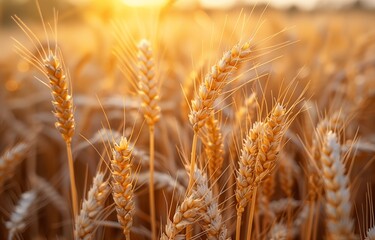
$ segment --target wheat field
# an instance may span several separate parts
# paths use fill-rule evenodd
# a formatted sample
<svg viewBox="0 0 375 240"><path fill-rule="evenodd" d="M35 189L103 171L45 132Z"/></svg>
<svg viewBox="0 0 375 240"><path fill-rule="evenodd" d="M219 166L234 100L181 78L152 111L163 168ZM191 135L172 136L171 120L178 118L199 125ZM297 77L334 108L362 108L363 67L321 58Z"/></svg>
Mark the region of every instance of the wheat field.
<svg viewBox="0 0 375 240"><path fill-rule="evenodd" d="M0 217L0 239L163 239L221 239L305 239L309 240L326 239L375 239L374 185L375 157L375 15L373 11L356 7L340 10L318 10L307 12L294 9L278 10L268 6L236 6L229 9L183 8L174 6L174 0L157 7L131 7L111 1L69 9L65 4L54 6L41 1L3 12L0 41L3 53L0 57Z"/></svg>

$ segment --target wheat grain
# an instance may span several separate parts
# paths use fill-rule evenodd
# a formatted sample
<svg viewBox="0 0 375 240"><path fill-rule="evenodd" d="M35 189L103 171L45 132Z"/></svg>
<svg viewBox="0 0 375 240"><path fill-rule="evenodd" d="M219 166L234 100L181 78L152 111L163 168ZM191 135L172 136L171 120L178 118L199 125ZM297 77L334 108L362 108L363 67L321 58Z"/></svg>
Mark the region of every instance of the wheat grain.
<svg viewBox="0 0 375 240"><path fill-rule="evenodd" d="M251 198L253 188L256 176L255 175L255 164L257 155L259 150L259 146L258 141L263 127L263 123L259 122L255 122L250 130L243 143L243 146L241 150L241 155L239 161L239 167L237 177L236 191L237 207L237 213L243 213L247 205Z"/></svg>
<svg viewBox="0 0 375 240"><path fill-rule="evenodd" d="M127 140L124 136L119 143L115 143L114 147L112 150L113 157L111 161L112 175L112 182L113 198L116 205L117 218L123 229L123 232L127 240L131 239L130 238L130 232L132 224L134 211L133 188L131 180L131 166L132 150Z"/></svg>
<svg viewBox="0 0 375 240"><path fill-rule="evenodd" d="M73 101L72 97L69 92L68 87L68 83L66 79L65 71L62 64L60 59L57 55L52 52L50 52L47 57L43 60L46 73L47 76L50 81L50 85L53 99L52 103L54 107L54 114L57 120L54 126L58 129L66 143L70 145L75 129L75 124L73 110Z"/></svg>
<svg viewBox="0 0 375 240"><path fill-rule="evenodd" d="M93 180L93 184L88 193L87 198L83 201L82 206L80 213L77 217L75 224L76 224L76 237L79 239L86 239L84 240L94 239L94 233L97 227L95 221L99 220L100 215L103 211L105 202L111 190L109 183L105 178L105 173L98 172Z"/></svg>
<svg viewBox="0 0 375 240"><path fill-rule="evenodd" d="M203 223L202 227L204 231L207 235L207 238L211 240L227 240L227 229L225 225L222 220L221 211L218 204L217 199L214 198L211 190L208 186L208 181L206 175L202 174L201 170L196 168L194 176L195 185L194 186L194 194L197 199L203 199L203 205L201 210L200 217Z"/></svg>
<svg viewBox="0 0 375 240"><path fill-rule="evenodd" d="M251 52L250 48L250 44L247 42L242 45L237 44L230 50L224 53L221 59L212 67L210 72L206 75L204 80L199 86L198 93L196 93L194 98L191 103L191 111L189 115L189 120L193 127L194 132L198 132L202 128L209 117L213 112L214 103L217 98L221 93L231 72L235 69L238 63L248 58Z"/></svg>
<svg viewBox="0 0 375 240"><path fill-rule="evenodd" d="M193 193L184 199L180 206L178 206L173 217L172 221L169 219L165 228L165 233L163 233L160 239L165 240L179 239L181 238L176 238L180 232L184 230L188 225L192 224L197 221L199 212L203 205L202 199L196 199Z"/></svg>
<svg viewBox="0 0 375 240"><path fill-rule="evenodd" d="M325 206L327 218L327 235L328 239L354 239L353 232L353 223L350 217L351 210L350 191L348 187L349 179L345 173L345 166L344 166L339 143L336 134L331 131L329 131L324 138L321 156L325 194L326 199Z"/></svg>
<svg viewBox="0 0 375 240"><path fill-rule="evenodd" d="M149 125L154 125L160 118L160 112L161 112L159 104L159 94L158 83L157 79L155 75L155 65L153 57L153 52L151 48L150 43L144 39L139 42L138 48L138 67L139 73L138 77L139 81L138 88L138 92L141 97L142 102L141 104L143 113L146 120Z"/></svg>
<svg viewBox="0 0 375 240"><path fill-rule="evenodd" d="M286 111L284 107L277 103L270 115L266 121L263 128L262 138L259 144L260 145L255 166L256 177L255 182L259 184L273 169L275 166L279 150L279 147L281 143L281 139L285 129L285 117Z"/></svg>

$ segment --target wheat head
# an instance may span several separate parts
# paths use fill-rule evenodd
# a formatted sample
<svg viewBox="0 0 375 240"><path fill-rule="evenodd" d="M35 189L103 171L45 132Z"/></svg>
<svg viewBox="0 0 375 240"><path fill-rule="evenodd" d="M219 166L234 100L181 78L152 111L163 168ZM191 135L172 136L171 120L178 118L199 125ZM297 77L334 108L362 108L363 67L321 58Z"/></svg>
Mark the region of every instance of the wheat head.
<svg viewBox="0 0 375 240"><path fill-rule="evenodd" d="M194 132L198 132L204 125L213 111L215 101L221 93L231 72L235 69L238 63L244 60L251 54L250 45L247 41L245 44L241 45L237 44L230 50L224 53L221 59L212 67L210 72L206 75L204 80L199 86L198 92L195 96L191 103L191 110L189 116L189 120L193 127Z"/></svg>
<svg viewBox="0 0 375 240"><path fill-rule="evenodd" d="M159 104L159 95L158 82L155 75L155 65L153 56L153 52L150 43L144 39L139 42L138 48L138 76L139 80L138 85L138 92L141 97L142 102L141 103L143 113L146 120L149 125L154 125L160 118L160 112L161 112Z"/></svg>
<svg viewBox="0 0 375 240"><path fill-rule="evenodd" d="M112 150L113 157L111 161L112 187L112 192L116 210L117 214L117 218L119 222L123 229L123 232L127 239L131 238L130 237L130 232L132 224L135 207L133 197L134 196L132 183L131 168L132 150L127 139L124 136L119 143L115 143L114 147Z"/></svg>
<svg viewBox="0 0 375 240"><path fill-rule="evenodd" d="M78 239L82 239L87 240L94 239L94 232L97 227L95 221L99 220L100 215L103 211L105 202L111 190L109 183L105 178L105 174L99 171L93 179L93 184L88 193L87 198L83 201L81 209L75 223L76 225L76 235Z"/></svg>
<svg viewBox="0 0 375 240"><path fill-rule="evenodd" d="M349 185L349 179L345 172L345 168L339 143L336 134L330 131L324 136L324 140L321 153L321 158L325 195L325 205L327 220L327 233L328 239L354 239L353 232L353 222L350 216L351 212L350 192Z"/></svg>

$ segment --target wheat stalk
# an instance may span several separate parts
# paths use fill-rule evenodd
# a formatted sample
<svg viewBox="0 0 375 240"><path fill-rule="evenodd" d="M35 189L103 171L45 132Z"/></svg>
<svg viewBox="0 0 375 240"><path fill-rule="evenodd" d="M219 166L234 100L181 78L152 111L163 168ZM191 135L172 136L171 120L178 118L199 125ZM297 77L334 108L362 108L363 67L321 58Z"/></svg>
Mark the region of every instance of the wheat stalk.
<svg viewBox="0 0 375 240"><path fill-rule="evenodd" d="M154 128L156 123L160 118L159 93L157 80L155 76L155 65L153 57L153 53L150 44L147 40L144 39L139 43L138 48L139 52L138 55L139 84L138 89L139 95L141 96L142 102L141 104L144 116L149 126L150 152L150 168L149 172L150 176L149 192L150 198L149 202L150 206L152 240L156 240L156 217L155 213L154 178Z"/></svg>
<svg viewBox="0 0 375 240"><path fill-rule="evenodd" d="M94 239L94 233L97 227L95 222L99 219L100 215L103 211L105 202L111 190L109 183L105 178L105 174L99 171L93 179L93 184L88 193L87 198L83 201L82 206L80 213L77 217L75 224L76 224L76 238L79 239L86 239L84 240Z"/></svg>
<svg viewBox="0 0 375 240"><path fill-rule="evenodd" d="M340 146L336 134L330 131L324 136L324 139L321 154L321 159L323 175L325 194L326 200L325 205L327 220L327 235L328 239L354 239L353 232L353 223L350 215L351 211L350 192L348 187L349 179L345 173L345 168L342 157Z"/></svg>
<svg viewBox="0 0 375 240"><path fill-rule="evenodd" d="M117 214L117 218L121 226L122 226L123 232L127 240L130 240L130 232L132 224L134 211L135 207L133 197L133 188L131 178L131 166L132 150L127 140L124 136L119 143L115 143L114 147L112 150L113 157L111 161L112 186L112 192L114 201Z"/></svg>
<svg viewBox="0 0 375 240"><path fill-rule="evenodd" d="M248 58L251 52L249 42L247 42L242 45L237 44L230 50L224 53L222 57L211 69L199 86L199 89L191 103L191 110L189 114L189 120L193 127L194 133L191 150L190 169L190 176L193 176L196 162L196 150L199 130L203 127L211 114L214 113L214 103L221 93L231 73L236 67L238 63ZM190 191L193 185L193 179L190 177L188 189L188 193Z"/></svg>
<svg viewBox="0 0 375 240"><path fill-rule="evenodd" d="M73 212L74 220L78 215L78 204L77 189L75 180L74 165L72 153L71 142L75 129L75 124L73 112L73 102L72 97L69 93L68 88L68 84L66 78L65 72L61 61L57 54L50 51L47 57L43 60L44 64L45 72L47 76L50 81L50 86L52 94L53 99L52 103L54 108L54 114L57 120L54 126L58 129L66 144L71 185L71 192L72 198Z"/></svg>
<svg viewBox="0 0 375 240"><path fill-rule="evenodd" d="M25 229L27 225L26 220L28 216L30 216L31 207L35 202L37 198L37 192L33 190L29 190L31 191L24 192L21 196L11 215L9 220L5 224L6 227L9 231L8 235L8 239L10 240L14 239L16 234L24 230Z"/></svg>
<svg viewBox="0 0 375 240"><path fill-rule="evenodd" d="M49 85L52 95L52 103L54 110L54 114L56 118L55 126L60 133L66 144L66 148L69 168L71 194L74 219L78 214L78 204L77 189L75 180L73 159L71 145L72 138L74 134L75 128L73 100L68 88L68 83L65 72L60 50L56 43L52 52L49 41L48 43L48 48L45 49L38 37L33 32L21 19L14 15L13 19L31 42L36 49L37 53L34 54L18 41L16 39L16 47L20 55L30 63L33 65L49 79ZM37 6L42 19L42 23L47 39L48 39L46 28L39 5Z"/></svg>
<svg viewBox="0 0 375 240"><path fill-rule="evenodd" d="M240 236L241 222L242 214L248 202L252 199L252 204L250 210L250 217L248 223L248 232L247 238L251 238L251 228L255 205L257 189L262 181L266 179L275 166L282 136L285 130L286 110L282 105L276 104L270 115L265 122L258 122L254 123L252 128L249 132L244 141L239 162L239 170L237 176L236 194L237 204L237 216L236 239L239 240Z"/></svg>
<svg viewBox="0 0 375 240"><path fill-rule="evenodd" d="M241 151L241 155L239 159L239 167L238 171L236 184L237 216L236 239L239 240L240 236L242 217L242 215L248 203L251 199L254 188L255 177L255 164L259 149L259 145L260 135L262 131L263 126L263 122L255 122L244 140L243 145Z"/></svg>
<svg viewBox="0 0 375 240"><path fill-rule="evenodd" d="M25 142L21 142L6 151L0 158L0 189L2 188L6 180L12 177L16 169L16 168L22 161L25 157L28 151L30 146L26 143Z"/></svg>

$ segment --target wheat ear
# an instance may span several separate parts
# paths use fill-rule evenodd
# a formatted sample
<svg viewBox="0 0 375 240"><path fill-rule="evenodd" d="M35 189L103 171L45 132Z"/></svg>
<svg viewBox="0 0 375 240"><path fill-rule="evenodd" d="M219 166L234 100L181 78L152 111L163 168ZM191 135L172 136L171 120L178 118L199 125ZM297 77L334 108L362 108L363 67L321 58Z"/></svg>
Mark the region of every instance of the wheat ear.
<svg viewBox="0 0 375 240"><path fill-rule="evenodd" d="M155 65L153 57L153 53L150 44L147 40L143 39L138 46L139 53L138 53L139 85L139 93L141 97L142 101L142 109L146 120L149 126L150 150L150 176L149 193L150 197L149 201L150 209L152 239L156 240L156 217L155 213L154 178L154 139L155 123L159 120L160 116L159 95L158 83L155 76Z"/></svg>
<svg viewBox="0 0 375 240"><path fill-rule="evenodd" d="M62 62L56 54L50 51L47 57L43 60L45 72L49 80L50 86L52 93L54 112L56 119L55 127L57 128L65 142L67 151L69 170L71 184L70 185L71 190L73 211L74 219L78 214L78 202L76 182L75 183L74 165L71 146L71 142L75 129L75 124L73 112L73 101L72 97L69 92L68 88L68 84Z"/></svg>
<svg viewBox="0 0 375 240"><path fill-rule="evenodd" d="M138 48L138 80L139 78L138 87L138 92L141 97L142 102L141 104L143 113L148 125L154 125L160 118L159 94L159 88L157 79L155 75L155 65L153 53L150 43L144 39L139 42Z"/></svg>
<svg viewBox="0 0 375 240"><path fill-rule="evenodd" d="M60 133L67 144L71 144L72 136L74 135L75 125L74 117L73 112L73 102L72 97L69 93L68 84L63 66L58 56L51 52L50 52L46 59L44 59L44 65L47 76L48 77L52 93L53 100L52 102L54 109L54 114L57 120L55 124Z"/></svg>
<svg viewBox="0 0 375 240"><path fill-rule="evenodd" d="M189 120L193 127L194 133L192 144L190 166L190 176L193 176L195 168L197 140L199 131L205 124L209 117L214 111L214 101L218 98L227 82L229 76L236 67L238 63L248 58L251 52L249 41L242 45L237 44L230 50L224 53L221 59L214 65L199 86L198 93L196 93L194 98L191 103L191 110L189 114ZM191 177L189 181L188 192L189 192L193 185L193 181Z"/></svg>
<svg viewBox="0 0 375 240"><path fill-rule="evenodd" d="M286 123L286 110L281 104L277 103L271 112L270 116L266 120L266 121L263 125L261 139L258 143L259 145L259 149L255 164L255 186L254 188L252 202L250 210L250 215L248 223L248 227L247 238L250 239L252 230L252 224L255 207L257 189L262 181L263 181L269 177L272 170L274 169L279 152L282 137L285 131Z"/></svg>
<svg viewBox="0 0 375 240"><path fill-rule="evenodd" d="M206 74L204 81L200 85L198 91L195 96L191 103L191 111L189 115L189 120L193 127L194 132L198 132L202 128L209 117L213 113L214 109L214 103L222 91L227 82L229 76L239 63L249 56L251 52L250 49L250 45L247 41L245 44L241 45L237 44L230 50L224 53L222 57L219 62L212 67L210 73Z"/></svg>
<svg viewBox="0 0 375 240"><path fill-rule="evenodd" d="M37 198L37 192L33 190L29 190L31 191L24 192L21 196L10 217L10 220L5 223L6 228L9 230L8 237L9 240L10 240L14 239L16 234L22 231L26 228L26 220L30 213L31 207L36 200Z"/></svg>
<svg viewBox="0 0 375 240"><path fill-rule="evenodd" d="M227 229L225 225L222 220L221 212L216 197L215 199L211 190L208 185L207 176L201 172L198 168L196 168L194 177L195 183L194 190L194 194L197 199L202 199L203 203L200 215L200 219L202 219L202 227L206 234L208 239L213 240L227 240Z"/></svg>
<svg viewBox="0 0 375 240"><path fill-rule="evenodd" d="M263 122L255 122L244 140L243 145L241 151L241 155L239 159L239 167L237 177L236 187L237 213L236 238L238 240L240 239L241 224L242 220L242 215L248 203L251 199L254 188L255 177L255 164L259 149L259 145L258 143L260 139L259 135L261 134L263 126Z"/></svg>
<svg viewBox="0 0 375 240"><path fill-rule="evenodd" d="M340 147L336 134L330 131L324 136L324 139L321 154L321 160L323 173L323 177L326 201L325 200L325 205L327 220L327 235L328 239L354 239L353 232L353 222L350 216L351 211L350 192L348 185L349 183L349 179L345 172L345 167L344 165Z"/></svg>
<svg viewBox="0 0 375 240"><path fill-rule="evenodd" d="M132 151L126 138L122 138L118 145L116 142L112 151L113 155L111 162L111 166L112 170L111 172L113 181L112 180L112 184L113 198L116 206L117 218L119 222L123 229L123 232L126 238L126 240L130 240L130 232L132 224L134 211L135 208L133 198L133 188L131 178L131 165Z"/></svg>
<svg viewBox="0 0 375 240"><path fill-rule="evenodd" d="M205 125L205 129L207 130L205 143L205 151L208 162L209 178L211 182L212 187L216 181L220 176L222 172L222 166L224 159L224 145L221 131L220 126L218 121L213 114L209 118ZM214 193L217 194L217 192Z"/></svg>
<svg viewBox="0 0 375 240"><path fill-rule="evenodd" d="M242 214L247 204L251 199L250 217L248 223L248 227L247 238L250 239L251 237L252 224L255 206L257 189L261 182L265 180L274 168L276 163L282 136L285 130L286 110L282 105L276 104L271 113L264 123L262 122L256 122L245 139L241 152L241 156L239 162L239 171L237 177L236 193L237 205L237 215L236 240L240 240L241 218Z"/></svg>
<svg viewBox="0 0 375 240"><path fill-rule="evenodd" d="M202 199L197 199L192 193L190 196L186 197L179 207L178 205L172 220L168 220L167 224L165 228L165 233L163 233L160 239L163 240L171 240L176 239L181 231L183 231L188 225L192 224L197 221L199 213L202 207L203 203Z"/></svg>
<svg viewBox="0 0 375 240"><path fill-rule="evenodd" d="M73 220L78 214L78 205L77 190L74 173L74 166L71 145L72 138L74 134L75 128L73 100L68 88L68 82L66 78L64 67L59 49L56 44L53 52L48 42L48 49L46 50L39 39L25 23L21 19L14 15L13 19L36 48L40 48L35 55L18 41L16 39L16 47L20 55L45 75L49 80L49 84L52 95L52 103L54 110L54 114L56 118L55 126L60 133L66 144L67 155L68 161L73 214L74 215ZM44 22L42 23L46 36L47 34Z"/></svg>
<svg viewBox="0 0 375 240"><path fill-rule="evenodd" d="M81 239L87 240L94 239L94 233L97 227L95 221L99 219L101 213L104 208L105 202L111 190L109 183L105 178L105 173L98 172L93 180L93 184L88 193L87 198L83 201L81 210L75 222L76 226L76 238Z"/></svg>
<svg viewBox="0 0 375 240"><path fill-rule="evenodd" d="M27 143L21 142L6 151L0 158L0 189L2 188L6 180L12 177L16 169L16 168L22 161L25 157L29 149L29 145Z"/></svg>

